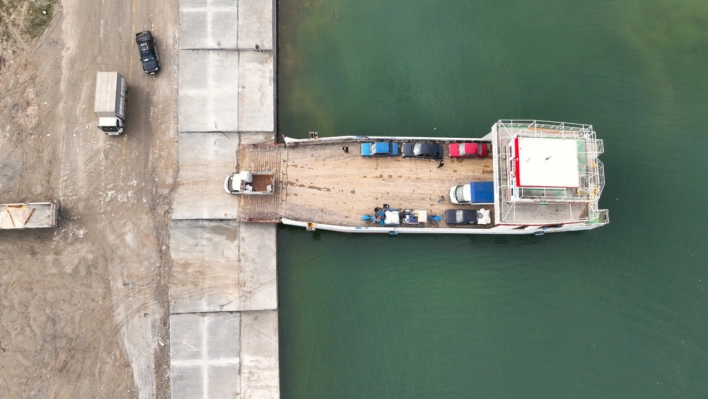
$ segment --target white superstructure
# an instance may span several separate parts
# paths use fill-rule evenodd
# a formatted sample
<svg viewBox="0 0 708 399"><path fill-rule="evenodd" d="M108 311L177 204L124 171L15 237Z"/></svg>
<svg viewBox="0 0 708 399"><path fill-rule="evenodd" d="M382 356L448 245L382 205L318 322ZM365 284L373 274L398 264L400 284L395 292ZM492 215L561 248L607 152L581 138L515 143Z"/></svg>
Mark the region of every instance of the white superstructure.
<svg viewBox="0 0 708 399"><path fill-rule="evenodd" d="M597 138L591 125L538 121L499 120L492 128L495 186L495 219L497 225L515 228L566 230L590 229L610 223L608 211L599 209L599 199L605 183L604 167L598 156L604 152L603 142Z"/></svg>

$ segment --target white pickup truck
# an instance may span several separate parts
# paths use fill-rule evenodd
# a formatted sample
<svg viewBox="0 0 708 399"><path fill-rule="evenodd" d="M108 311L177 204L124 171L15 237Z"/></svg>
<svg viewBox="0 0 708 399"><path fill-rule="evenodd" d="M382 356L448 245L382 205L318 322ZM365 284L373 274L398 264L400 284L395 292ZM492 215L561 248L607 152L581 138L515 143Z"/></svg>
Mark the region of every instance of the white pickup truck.
<svg viewBox="0 0 708 399"><path fill-rule="evenodd" d="M275 188L275 177L273 172L263 171L257 172L241 171L228 176L227 177L224 183L224 188L227 193L237 195L270 195L274 194Z"/></svg>

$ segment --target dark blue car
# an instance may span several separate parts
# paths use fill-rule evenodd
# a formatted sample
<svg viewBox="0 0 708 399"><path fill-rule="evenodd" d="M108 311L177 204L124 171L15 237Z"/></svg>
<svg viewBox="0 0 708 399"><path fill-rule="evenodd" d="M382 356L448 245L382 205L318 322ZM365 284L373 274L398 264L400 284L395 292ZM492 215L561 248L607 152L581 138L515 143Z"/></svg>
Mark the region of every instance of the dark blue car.
<svg viewBox="0 0 708 399"><path fill-rule="evenodd" d="M434 159L438 160L443 158L443 149L441 145L432 143L404 143L402 147L402 157L407 158Z"/></svg>
<svg viewBox="0 0 708 399"><path fill-rule="evenodd" d="M399 155L399 147L398 143L388 142L375 142L371 143L361 143L361 155L364 157L390 157Z"/></svg>
<svg viewBox="0 0 708 399"><path fill-rule="evenodd" d="M160 68L160 63L154 39L150 31L144 31L136 34L136 42L138 46L140 57L142 64L143 70L147 73L152 75L158 72Z"/></svg>

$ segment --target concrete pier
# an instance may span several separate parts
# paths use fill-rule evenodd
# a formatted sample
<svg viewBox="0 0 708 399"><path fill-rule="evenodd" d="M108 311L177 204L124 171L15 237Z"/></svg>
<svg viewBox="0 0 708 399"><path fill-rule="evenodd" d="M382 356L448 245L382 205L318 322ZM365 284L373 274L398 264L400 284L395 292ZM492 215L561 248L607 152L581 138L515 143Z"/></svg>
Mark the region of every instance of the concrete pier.
<svg viewBox="0 0 708 399"><path fill-rule="evenodd" d="M170 276L170 341L172 398L279 398L276 230L274 225L238 223L238 199L223 192L223 180L236 169L239 144L274 142L274 6L272 0L182 0L180 4L179 64L179 170L170 233L170 248L173 264Z"/></svg>

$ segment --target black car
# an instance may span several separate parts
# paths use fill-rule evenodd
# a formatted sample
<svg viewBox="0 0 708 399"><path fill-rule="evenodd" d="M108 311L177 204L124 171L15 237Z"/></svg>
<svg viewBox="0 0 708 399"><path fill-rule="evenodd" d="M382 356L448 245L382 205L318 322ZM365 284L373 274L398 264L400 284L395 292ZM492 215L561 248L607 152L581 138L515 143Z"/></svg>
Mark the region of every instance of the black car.
<svg viewBox="0 0 708 399"><path fill-rule="evenodd" d="M441 145L430 143L404 143L402 146L402 156L405 158L437 159L443 159L443 148Z"/></svg>
<svg viewBox="0 0 708 399"><path fill-rule="evenodd" d="M145 31L136 34L136 42L138 46L143 69L147 74L155 74L160 68L160 63L154 39L150 31Z"/></svg>
<svg viewBox="0 0 708 399"><path fill-rule="evenodd" d="M473 225L478 224L478 220L479 218L477 210L471 210L451 209L445 211L445 223L449 225Z"/></svg>

